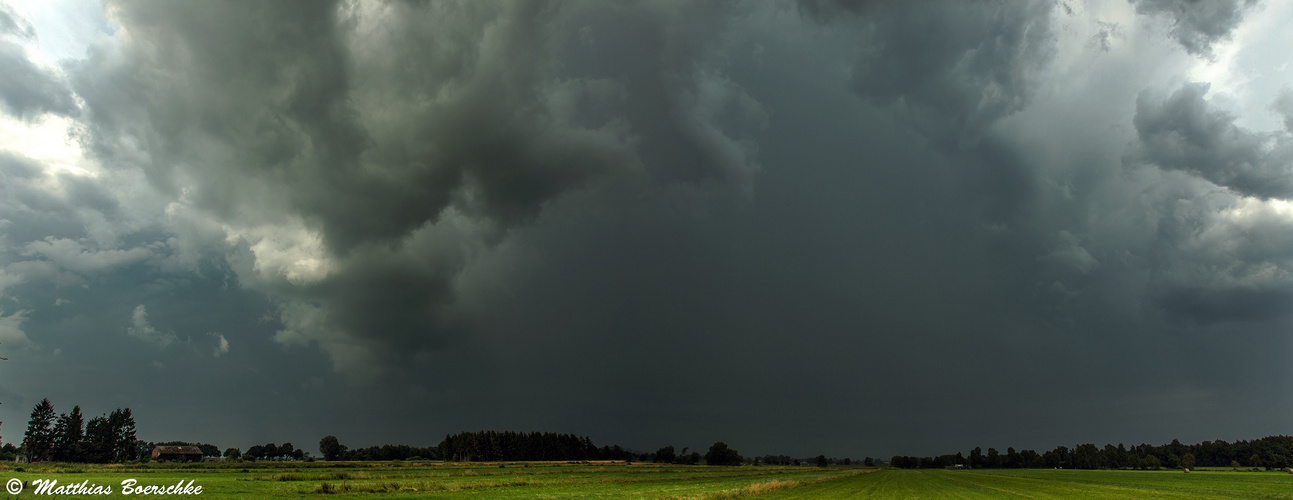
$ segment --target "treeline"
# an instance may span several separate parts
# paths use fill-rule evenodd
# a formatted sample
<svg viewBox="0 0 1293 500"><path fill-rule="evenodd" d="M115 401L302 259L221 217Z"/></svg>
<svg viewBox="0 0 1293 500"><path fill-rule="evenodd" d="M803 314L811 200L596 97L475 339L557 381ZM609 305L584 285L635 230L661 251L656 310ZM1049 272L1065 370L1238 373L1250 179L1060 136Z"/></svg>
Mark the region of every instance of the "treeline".
<svg viewBox="0 0 1293 500"><path fill-rule="evenodd" d="M699 463L701 459L701 455L697 452L688 453L689 447L684 447L681 453L675 453L675 448L671 445L659 449L653 454L645 454L640 457L643 461L651 461L657 463L669 463L693 465Z"/></svg>
<svg viewBox="0 0 1293 500"><path fill-rule="evenodd" d="M631 459L632 455L617 446L600 449L594 446L590 439L569 434L541 433L522 433L507 431L478 431L447 435L439 445L430 447L416 447L405 445L386 445L357 449L351 449L339 443L335 436L325 436L320 443L320 452L325 460L402 460L417 459L459 461L515 461Z"/></svg>
<svg viewBox="0 0 1293 500"><path fill-rule="evenodd" d="M323 459L332 461L339 460L379 460L383 461L402 460L417 460L422 459L429 460L438 459L439 455L438 447L428 447L422 448L405 445L389 445L374 446L352 450L341 444L335 436L326 436L320 442L320 450Z"/></svg>
<svg viewBox="0 0 1293 500"><path fill-rule="evenodd" d="M447 435L437 448L440 457L446 460L459 461L547 461L570 460L630 460L634 455L618 446L597 448L588 437L581 437L571 434L541 433L537 432L523 433L508 431L478 431Z"/></svg>
<svg viewBox="0 0 1293 500"><path fill-rule="evenodd" d="M130 409L116 409L111 414L93 417L87 423L78 405L69 413L56 415L52 403L44 398L33 410L19 453L25 455L29 461L95 462L102 463L135 459L138 455L135 425Z"/></svg>
<svg viewBox="0 0 1293 500"><path fill-rule="evenodd" d="M478 461L522 461L635 460L685 464L701 463L702 454L684 448L682 453L676 453L673 446L666 446L653 453L634 453L617 445L596 447L590 438L571 434L500 431L477 431L447 435L439 445L431 447L415 447L404 445L387 445L358 449L350 449L340 443L335 436L325 436L320 443L320 452L325 460L415 460ZM738 452L719 441L702 457L709 465L739 465L743 459Z"/></svg>
<svg viewBox="0 0 1293 500"><path fill-rule="evenodd" d="M889 465L901 468L940 468L960 466L971 468L1010 468L1141 469L1214 467L1250 467L1270 469L1281 469L1293 466L1293 436L1269 436L1257 440L1228 442L1219 439L1186 446L1175 439L1169 444L1156 446L1145 444L1130 447L1106 444L1102 449L1091 443L1079 445L1072 449L1062 446L1040 454L1033 450L1018 451L1009 447L1004 454L990 447L985 455L977 446L967 457L959 453L934 457L895 456Z"/></svg>
<svg viewBox="0 0 1293 500"><path fill-rule="evenodd" d="M245 460L304 460L309 453L302 449L297 449L291 442L286 442L280 445L273 443L268 443L264 445L255 445L250 447L244 455L238 448L227 448L224 453L224 458L234 460L240 459ZM219 456L218 449L215 456ZM203 454L206 455L206 449Z"/></svg>

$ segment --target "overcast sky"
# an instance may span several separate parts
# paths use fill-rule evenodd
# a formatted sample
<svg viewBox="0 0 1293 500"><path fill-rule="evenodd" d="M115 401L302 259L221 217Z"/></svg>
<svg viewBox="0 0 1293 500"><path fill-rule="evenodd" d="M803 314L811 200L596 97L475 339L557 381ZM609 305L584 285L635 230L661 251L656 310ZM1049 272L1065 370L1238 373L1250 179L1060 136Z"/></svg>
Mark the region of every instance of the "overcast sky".
<svg viewBox="0 0 1293 500"><path fill-rule="evenodd" d="M484 429L568 432L646 452L668 444L702 449L720 439L745 454L854 457L965 452L974 447L1050 449L1058 445L1250 439L1293 432L1293 56L1293 2L1270 0L643 2L116 2L0 0L0 353L0 437L19 443L32 406L42 398L95 415L130 406L142 439L202 441L228 448L287 441L310 451L328 433L352 447L388 443L435 445L448 433Z"/></svg>

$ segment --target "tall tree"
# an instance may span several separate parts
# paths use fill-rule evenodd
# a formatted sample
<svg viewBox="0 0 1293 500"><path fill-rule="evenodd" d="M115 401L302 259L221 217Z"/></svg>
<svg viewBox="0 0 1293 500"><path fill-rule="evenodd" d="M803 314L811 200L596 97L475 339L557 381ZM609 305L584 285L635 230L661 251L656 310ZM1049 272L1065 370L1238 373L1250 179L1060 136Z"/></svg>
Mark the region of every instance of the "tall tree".
<svg viewBox="0 0 1293 500"><path fill-rule="evenodd" d="M286 442L278 447L277 451L279 456L283 458L290 459L295 457L296 450L293 444L289 442Z"/></svg>
<svg viewBox="0 0 1293 500"><path fill-rule="evenodd" d="M136 428L130 408L115 410L109 418L115 437L114 455L116 460L121 461L133 460L139 455L136 434Z"/></svg>
<svg viewBox="0 0 1293 500"><path fill-rule="evenodd" d="M90 419L86 425L84 438L81 446L84 460L95 463L103 463L111 461L114 457L115 437L109 418L104 416L98 416Z"/></svg>
<svg viewBox="0 0 1293 500"><path fill-rule="evenodd" d="M345 447L339 443L339 441L335 436L329 435L321 439L320 444L320 452L324 459L328 461L335 461L339 459L341 455L345 450ZM446 443L451 442L451 438L446 436Z"/></svg>
<svg viewBox="0 0 1293 500"><path fill-rule="evenodd" d="M741 458L738 452L722 442L715 442L705 456L706 461L708 465L739 465L741 462Z"/></svg>
<svg viewBox="0 0 1293 500"><path fill-rule="evenodd" d="M83 460L81 447L84 436L84 420L79 406L75 406L70 414L61 414L55 425L53 449L54 459L59 461L74 462Z"/></svg>
<svg viewBox="0 0 1293 500"><path fill-rule="evenodd" d="M674 447L671 445L660 448L655 454L654 462L671 463L675 460L676 456Z"/></svg>
<svg viewBox="0 0 1293 500"><path fill-rule="evenodd" d="M219 449L216 445L205 443L195 443L194 446L198 447L202 452L204 457L218 457L222 455Z"/></svg>
<svg viewBox="0 0 1293 500"><path fill-rule="evenodd" d="M52 458L53 439L53 424L55 417L55 413L52 403L46 398L36 405L31 414L28 427L22 444L30 461L37 461L48 460Z"/></svg>
<svg viewBox="0 0 1293 500"><path fill-rule="evenodd" d="M1010 468L1018 468L1022 467L1022 456L1012 447L1008 447L1005 463L1005 467Z"/></svg>

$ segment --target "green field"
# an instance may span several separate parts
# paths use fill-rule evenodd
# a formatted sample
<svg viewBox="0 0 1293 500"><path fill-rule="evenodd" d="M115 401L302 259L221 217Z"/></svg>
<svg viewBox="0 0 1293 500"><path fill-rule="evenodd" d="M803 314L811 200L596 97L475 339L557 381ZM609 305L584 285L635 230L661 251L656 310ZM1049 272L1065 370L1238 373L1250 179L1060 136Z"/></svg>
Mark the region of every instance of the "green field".
<svg viewBox="0 0 1293 500"><path fill-rule="evenodd" d="M761 498L1161 498L1268 498L1293 499L1293 475L1268 472L1197 471L1187 474L1177 471L982 470L967 471L755 466L723 467L585 462L553 463L323 462L290 462L278 463L104 465L48 464L0 466L0 481L16 478L29 483L19 497L34 497L32 481L54 479L61 485L85 483L112 488L112 496L122 496L121 481L134 478L138 485L171 485L182 482L202 487L200 498L340 498L365 497L398 498ZM132 495L144 499L159 495Z"/></svg>
<svg viewBox="0 0 1293 500"><path fill-rule="evenodd" d="M971 471L886 469L875 473L844 478L777 492L759 497L772 499L837 498L949 498L966 499L989 498L1025 498L1048 499L1089 498L1125 499L1174 498L1252 499L1256 498L1293 499L1293 475L1278 473L1211 471L1198 471L1187 474L1180 471L1086 470L977 470Z"/></svg>

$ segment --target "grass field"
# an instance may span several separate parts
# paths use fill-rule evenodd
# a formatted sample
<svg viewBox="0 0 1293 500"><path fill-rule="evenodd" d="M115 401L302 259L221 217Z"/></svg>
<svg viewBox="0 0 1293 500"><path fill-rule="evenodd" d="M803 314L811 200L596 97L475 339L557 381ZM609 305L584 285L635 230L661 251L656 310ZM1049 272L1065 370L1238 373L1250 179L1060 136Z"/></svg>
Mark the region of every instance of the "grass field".
<svg viewBox="0 0 1293 500"><path fill-rule="evenodd" d="M1186 474L1176 471L985 470L966 471L753 466L721 467L610 463L510 463L368 462L107 465L47 464L0 466L0 481L16 478L29 483L18 497L34 497L32 480L57 480L59 486L84 483L112 488L112 496L122 495L122 480L135 479L138 485L171 485L181 482L203 487L200 498L343 498L366 497L397 498L642 498L713 499L754 497L772 499L819 498L1207 498L1256 498L1293 499L1293 474L1251 472L1203 471ZM159 495L131 495L145 498Z"/></svg>
<svg viewBox="0 0 1293 500"><path fill-rule="evenodd" d="M882 498L886 499L953 498L959 499L1002 498L1064 499L1077 498L1120 499L1168 498L1254 499L1258 498L1293 499L1293 475L1277 473L1215 471L1198 471L1187 474L1177 471L1085 470L978 470L970 471L886 469L873 474L858 475L777 492L759 497L770 499L841 498Z"/></svg>
<svg viewBox="0 0 1293 500"><path fill-rule="evenodd" d="M587 462L565 463L538 462L532 463L349 462L290 462L284 463L214 464L82 465L78 464L41 464L0 466L0 481L17 478L28 483L20 497L33 497L34 479L57 479L59 485L88 483L112 488L112 496L120 496L122 480L135 479L138 485L170 485L191 480L203 487L200 498L348 498L352 497L423 498L733 498L847 476L864 471L857 469L821 469L814 467L723 467Z"/></svg>

